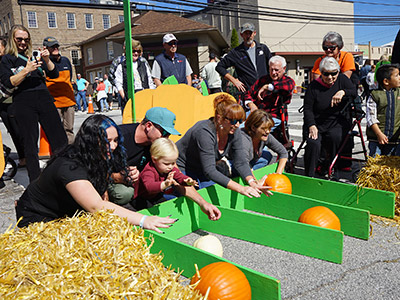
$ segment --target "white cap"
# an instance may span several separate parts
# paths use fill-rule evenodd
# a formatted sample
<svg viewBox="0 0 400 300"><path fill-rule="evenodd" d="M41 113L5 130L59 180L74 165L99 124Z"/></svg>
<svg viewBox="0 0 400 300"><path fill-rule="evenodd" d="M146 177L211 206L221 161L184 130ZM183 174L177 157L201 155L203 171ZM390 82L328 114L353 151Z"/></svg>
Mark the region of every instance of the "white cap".
<svg viewBox="0 0 400 300"><path fill-rule="evenodd" d="M171 33L167 33L169 34L165 34L163 38L163 43L168 43L174 40L178 41L177 40L177 38Z"/></svg>

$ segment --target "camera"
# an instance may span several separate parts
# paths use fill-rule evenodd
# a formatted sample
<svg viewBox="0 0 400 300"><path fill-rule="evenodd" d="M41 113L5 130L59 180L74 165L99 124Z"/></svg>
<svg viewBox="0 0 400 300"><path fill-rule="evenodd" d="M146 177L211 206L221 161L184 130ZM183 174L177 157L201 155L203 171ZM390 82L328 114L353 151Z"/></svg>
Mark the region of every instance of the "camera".
<svg viewBox="0 0 400 300"><path fill-rule="evenodd" d="M38 62L39 61L41 57L40 52L39 50L33 50L32 55L32 60L34 60Z"/></svg>

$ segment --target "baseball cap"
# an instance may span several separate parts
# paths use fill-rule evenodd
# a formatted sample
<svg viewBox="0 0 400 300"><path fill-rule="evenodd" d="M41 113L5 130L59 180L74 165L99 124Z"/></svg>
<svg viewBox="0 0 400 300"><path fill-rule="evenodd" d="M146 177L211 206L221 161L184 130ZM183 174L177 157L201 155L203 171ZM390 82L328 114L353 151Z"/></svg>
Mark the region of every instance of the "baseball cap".
<svg viewBox="0 0 400 300"><path fill-rule="evenodd" d="M241 30L240 32L242 33L246 31L250 31L253 32L255 31L255 27L254 24L250 23L246 23L242 25Z"/></svg>
<svg viewBox="0 0 400 300"><path fill-rule="evenodd" d="M165 34L163 38L163 43L168 43L174 40L178 41L177 40L177 38L171 33L167 33L169 34Z"/></svg>
<svg viewBox="0 0 400 300"><path fill-rule="evenodd" d="M174 128L175 124L176 118L175 114L166 108L160 107L151 107L146 113L145 118L153 123L154 123L162 127L164 130L173 135L182 135Z"/></svg>
<svg viewBox="0 0 400 300"><path fill-rule="evenodd" d="M54 46L55 45L60 45L56 38L49 36L50 37L46 37L43 42L43 46L50 47Z"/></svg>

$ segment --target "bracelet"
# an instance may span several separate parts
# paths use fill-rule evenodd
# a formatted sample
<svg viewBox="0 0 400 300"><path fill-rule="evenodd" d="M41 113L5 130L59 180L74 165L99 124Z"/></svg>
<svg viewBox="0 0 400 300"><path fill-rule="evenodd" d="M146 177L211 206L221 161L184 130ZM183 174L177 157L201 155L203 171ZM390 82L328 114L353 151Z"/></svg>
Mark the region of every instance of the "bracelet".
<svg viewBox="0 0 400 300"><path fill-rule="evenodd" d="M249 183L256 181L254 178L251 178L248 182L249 186L251 184Z"/></svg>
<svg viewBox="0 0 400 300"><path fill-rule="evenodd" d="M139 225L142 229L144 224L145 219L149 216L145 215L141 218Z"/></svg>

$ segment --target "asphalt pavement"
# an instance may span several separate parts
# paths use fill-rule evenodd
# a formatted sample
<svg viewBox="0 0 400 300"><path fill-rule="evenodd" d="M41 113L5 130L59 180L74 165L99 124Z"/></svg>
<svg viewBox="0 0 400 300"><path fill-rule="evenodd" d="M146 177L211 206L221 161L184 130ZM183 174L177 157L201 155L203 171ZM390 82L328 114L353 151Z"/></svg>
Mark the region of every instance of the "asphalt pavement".
<svg viewBox="0 0 400 300"><path fill-rule="evenodd" d="M371 225L371 235L368 241L345 236L343 248L343 264L336 264L263 246L252 243L218 235L224 248L224 257L234 262L271 276L281 281L282 299L310 300L319 299L361 299L373 300L400 299L400 236L399 227L391 220L372 220ZM9 225L15 224L14 200L18 199L23 192L28 183L26 169L22 168L18 172L14 180L6 181L6 186L0 190L0 233L5 232ZM289 126L291 137L295 140L295 150L301 141L302 114L297 111L302 104L299 95L295 95L289 109ZM2 123L0 123L0 129L3 135L3 142L13 149L13 157L16 157L15 149ZM89 115L76 112L75 127L75 133L82 122ZM191 245L202 233L193 233L180 240ZM115 120L117 124L121 123L120 110L105 113ZM342 181L351 184L352 178L352 173L344 173L339 176ZM297 174L302 174L302 151L295 170ZM362 166L353 164L353 170ZM361 146L356 140L356 148Z"/></svg>

